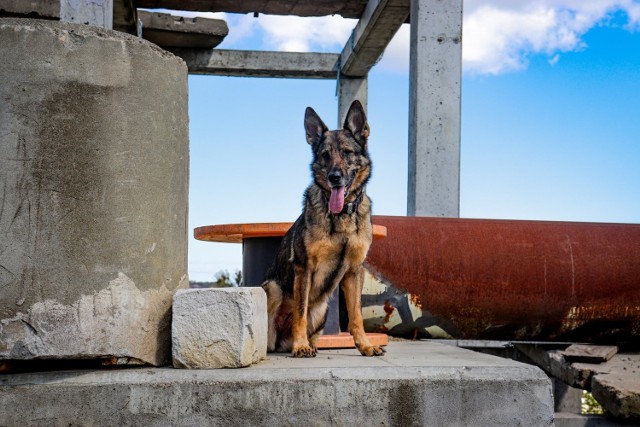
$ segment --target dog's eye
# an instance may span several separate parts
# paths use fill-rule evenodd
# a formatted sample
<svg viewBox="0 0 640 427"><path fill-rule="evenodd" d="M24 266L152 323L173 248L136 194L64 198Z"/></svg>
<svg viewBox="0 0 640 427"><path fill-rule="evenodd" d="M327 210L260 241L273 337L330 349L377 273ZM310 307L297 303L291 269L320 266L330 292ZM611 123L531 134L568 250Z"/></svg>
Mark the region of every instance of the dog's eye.
<svg viewBox="0 0 640 427"><path fill-rule="evenodd" d="M345 159L346 159L348 164L351 165L353 165L355 157L354 152L350 151L346 151L348 152L345 152Z"/></svg>
<svg viewBox="0 0 640 427"><path fill-rule="evenodd" d="M329 163L331 159L331 156L329 152L323 152L322 155L322 159L325 161L323 162Z"/></svg>

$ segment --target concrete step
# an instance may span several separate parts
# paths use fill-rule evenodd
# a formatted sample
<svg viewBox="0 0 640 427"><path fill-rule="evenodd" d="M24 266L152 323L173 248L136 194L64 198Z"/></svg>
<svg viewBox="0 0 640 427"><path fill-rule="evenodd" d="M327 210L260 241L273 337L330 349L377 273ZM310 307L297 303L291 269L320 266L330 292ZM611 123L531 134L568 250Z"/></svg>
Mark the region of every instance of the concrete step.
<svg viewBox="0 0 640 427"><path fill-rule="evenodd" d="M388 344L386 356L377 358L364 358L355 350L323 350L314 359L295 359L283 354L270 354L263 362L244 369L189 370L166 368L134 368L113 370L69 371L0 375L0 425L84 425L111 426L146 425L162 426L225 425L341 425L411 426L553 426L553 401L550 381L540 369L509 360L431 342L393 342Z"/></svg>

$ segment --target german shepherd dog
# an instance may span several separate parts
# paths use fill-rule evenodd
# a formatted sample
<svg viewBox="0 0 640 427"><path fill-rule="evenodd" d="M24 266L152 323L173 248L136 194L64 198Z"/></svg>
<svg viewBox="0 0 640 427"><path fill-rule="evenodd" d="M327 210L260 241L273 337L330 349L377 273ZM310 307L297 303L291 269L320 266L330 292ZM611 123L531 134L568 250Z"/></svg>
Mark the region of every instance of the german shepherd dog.
<svg viewBox="0 0 640 427"><path fill-rule="evenodd" d="M313 182L305 191L303 212L284 237L273 264L262 287L266 291L268 303L268 351L291 352L293 357L315 357L317 350L316 342L321 334L326 320L329 299L338 285L342 286L349 318L349 330L360 353L366 356L381 356L385 350L371 344L364 332L360 301L364 277L363 264L372 240L371 200L365 193L365 186L372 170L367 148L369 128L362 105L357 100L352 103L342 129L330 131L312 108L306 108L304 123L307 141L311 145L313 156L311 167Z"/></svg>

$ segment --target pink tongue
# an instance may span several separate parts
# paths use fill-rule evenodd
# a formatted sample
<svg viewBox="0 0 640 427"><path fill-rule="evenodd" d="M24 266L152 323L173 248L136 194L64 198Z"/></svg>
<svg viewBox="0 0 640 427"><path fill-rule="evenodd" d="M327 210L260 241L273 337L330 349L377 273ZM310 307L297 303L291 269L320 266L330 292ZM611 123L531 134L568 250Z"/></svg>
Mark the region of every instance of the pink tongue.
<svg viewBox="0 0 640 427"><path fill-rule="evenodd" d="M329 209L331 213L335 214L339 214L343 209L345 188L343 187L336 187L331 189L331 194L329 204Z"/></svg>

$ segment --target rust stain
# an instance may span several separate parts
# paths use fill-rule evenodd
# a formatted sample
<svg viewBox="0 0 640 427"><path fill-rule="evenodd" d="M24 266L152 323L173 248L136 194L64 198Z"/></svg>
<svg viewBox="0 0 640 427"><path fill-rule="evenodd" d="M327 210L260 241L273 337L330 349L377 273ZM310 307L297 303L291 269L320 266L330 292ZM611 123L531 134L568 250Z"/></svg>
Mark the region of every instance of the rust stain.
<svg viewBox="0 0 640 427"><path fill-rule="evenodd" d="M422 308L420 301L419 295L409 294L410 302L414 305L419 308Z"/></svg>
<svg viewBox="0 0 640 427"><path fill-rule="evenodd" d="M411 301L435 318L445 319L458 338L618 341L637 340L640 335L640 224L618 224L460 219L374 216L374 222L388 228L388 238L373 242L367 260L368 266L388 283L411 294Z"/></svg>
<svg viewBox="0 0 640 427"><path fill-rule="evenodd" d="M385 324L389 322L391 316L395 310L395 307L391 304L389 300L385 300L383 308L385 312L386 313L383 321Z"/></svg>

